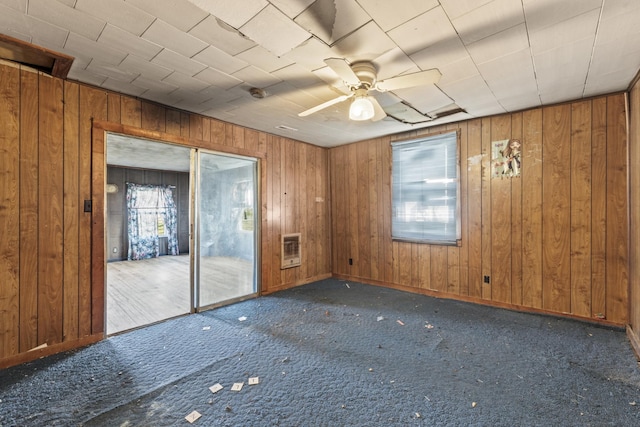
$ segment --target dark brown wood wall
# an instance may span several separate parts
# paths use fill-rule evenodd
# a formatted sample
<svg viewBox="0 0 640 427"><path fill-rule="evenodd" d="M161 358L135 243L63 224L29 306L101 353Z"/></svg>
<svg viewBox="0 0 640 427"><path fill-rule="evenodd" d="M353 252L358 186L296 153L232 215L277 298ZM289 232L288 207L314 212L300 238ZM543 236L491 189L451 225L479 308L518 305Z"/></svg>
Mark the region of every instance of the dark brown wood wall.
<svg viewBox="0 0 640 427"><path fill-rule="evenodd" d="M104 246L104 150L94 140L101 130L96 123L146 136L195 147L254 155L262 159L261 204L261 291L267 293L330 276L330 222L327 149L233 125L84 85L47 76L6 61L0 61L0 268L0 367L102 339L104 328L103 250ZM280 270L280 233L302 232L303 258L302 267ZM94 201L94 213L83 213L83 200ZM25 352L46 343L49 349Z"/></svg>
<svg viewBox="0 0 640 427"><path fill-rule="evenodd" d="M630 247L629 260L630 269L629 274L630 290L629 303L630 307L628 335L635 349L636 354L640 359L640 250L639 246L640 238L640 166L640 130L640 82L638 79L630 92L629 101L630 117L629 121L630 141L629 146L630 178L629 182L630 228L629 238L631 243Z"/></svg>
<svg viewBox="0 0 640 427"><path fill-rule="evenodd" d="M329 149L332 201L332 245L333 271L336 276L413 291L502 306L561 314L621 325L628 322L628 279L627 146L625 97L621 94L456 123L406 134L366 141ZM391 203L390 182L392 141L445 130L460 130L461 169L461 246L443 246L392 241L390 226ZM522 177L509 179L491 179L490 162L491 142L510 138L522 139ZM490 283L483 283L483 276L490 276Z"/></svg>

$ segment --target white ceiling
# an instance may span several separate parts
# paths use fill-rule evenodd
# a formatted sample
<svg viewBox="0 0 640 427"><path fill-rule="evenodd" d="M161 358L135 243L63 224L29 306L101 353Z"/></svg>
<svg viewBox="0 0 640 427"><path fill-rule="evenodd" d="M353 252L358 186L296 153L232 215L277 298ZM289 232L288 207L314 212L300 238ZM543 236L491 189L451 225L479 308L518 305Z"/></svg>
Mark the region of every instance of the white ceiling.
<svg viewBox="0 0 640 427"><path fill-rule="evenodd" d="M197 0L0 0L0 32L75 57L69 78L256 129L327 147L427 126L626 90L640 67L640 0ZM436 85L379 94L378 99L388 112L398 111L400 99L425 115L425 120L457 107L466 111L416 125L405 124L389 117L379 122L354 122L347 119L348 101L303 118L298 113L343 94L345 87L335 73L322 61L331 57L372 61L378 70L378 80L437 67L443 76ZM263 88L268 94L264 99L253 99L248 91L251 87Z"/></svg>

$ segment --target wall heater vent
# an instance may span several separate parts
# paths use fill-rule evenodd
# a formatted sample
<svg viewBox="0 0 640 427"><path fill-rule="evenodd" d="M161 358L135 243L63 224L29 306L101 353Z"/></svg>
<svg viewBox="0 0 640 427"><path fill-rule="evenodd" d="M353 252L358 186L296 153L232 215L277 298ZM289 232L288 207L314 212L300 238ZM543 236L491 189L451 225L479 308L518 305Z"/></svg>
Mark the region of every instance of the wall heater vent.
<svg viewBox="0 0 640 427"><path fill-rule="evenodd" d="M281 269L284 269L301 265L301 233L282 234L281 241Z"/></svg>

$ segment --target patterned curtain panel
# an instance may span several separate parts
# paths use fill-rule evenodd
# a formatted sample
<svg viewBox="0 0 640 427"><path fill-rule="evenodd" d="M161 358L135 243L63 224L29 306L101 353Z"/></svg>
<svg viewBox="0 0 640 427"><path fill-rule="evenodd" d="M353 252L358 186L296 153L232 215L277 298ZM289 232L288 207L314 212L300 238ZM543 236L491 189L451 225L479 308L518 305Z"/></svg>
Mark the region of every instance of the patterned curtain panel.
<svg viewBox="0 0 640 427"><path fill-rule="evenodd" d="M177 233L177 210L171 187L164 185L147 185L131 183L127 183L128 242L128 260L136 260L159 257L159 237L167 237L168 242L167 253L173 255L179 255Z"/></svg>

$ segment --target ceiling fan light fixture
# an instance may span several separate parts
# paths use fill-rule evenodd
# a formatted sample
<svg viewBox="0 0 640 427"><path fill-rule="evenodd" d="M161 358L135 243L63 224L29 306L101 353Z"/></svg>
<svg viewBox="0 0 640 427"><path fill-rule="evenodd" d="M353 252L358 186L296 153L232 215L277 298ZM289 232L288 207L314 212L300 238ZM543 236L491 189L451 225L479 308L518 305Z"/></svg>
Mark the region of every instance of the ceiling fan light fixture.
<svg viewBox="0 0 640 427"><path fill-rule="evenodd" d="M369 100L367 96L356 96L351 105L349 111L349 119L357 121L362 121L371 119L374 115L374 107L370 100Z"/></svg>

